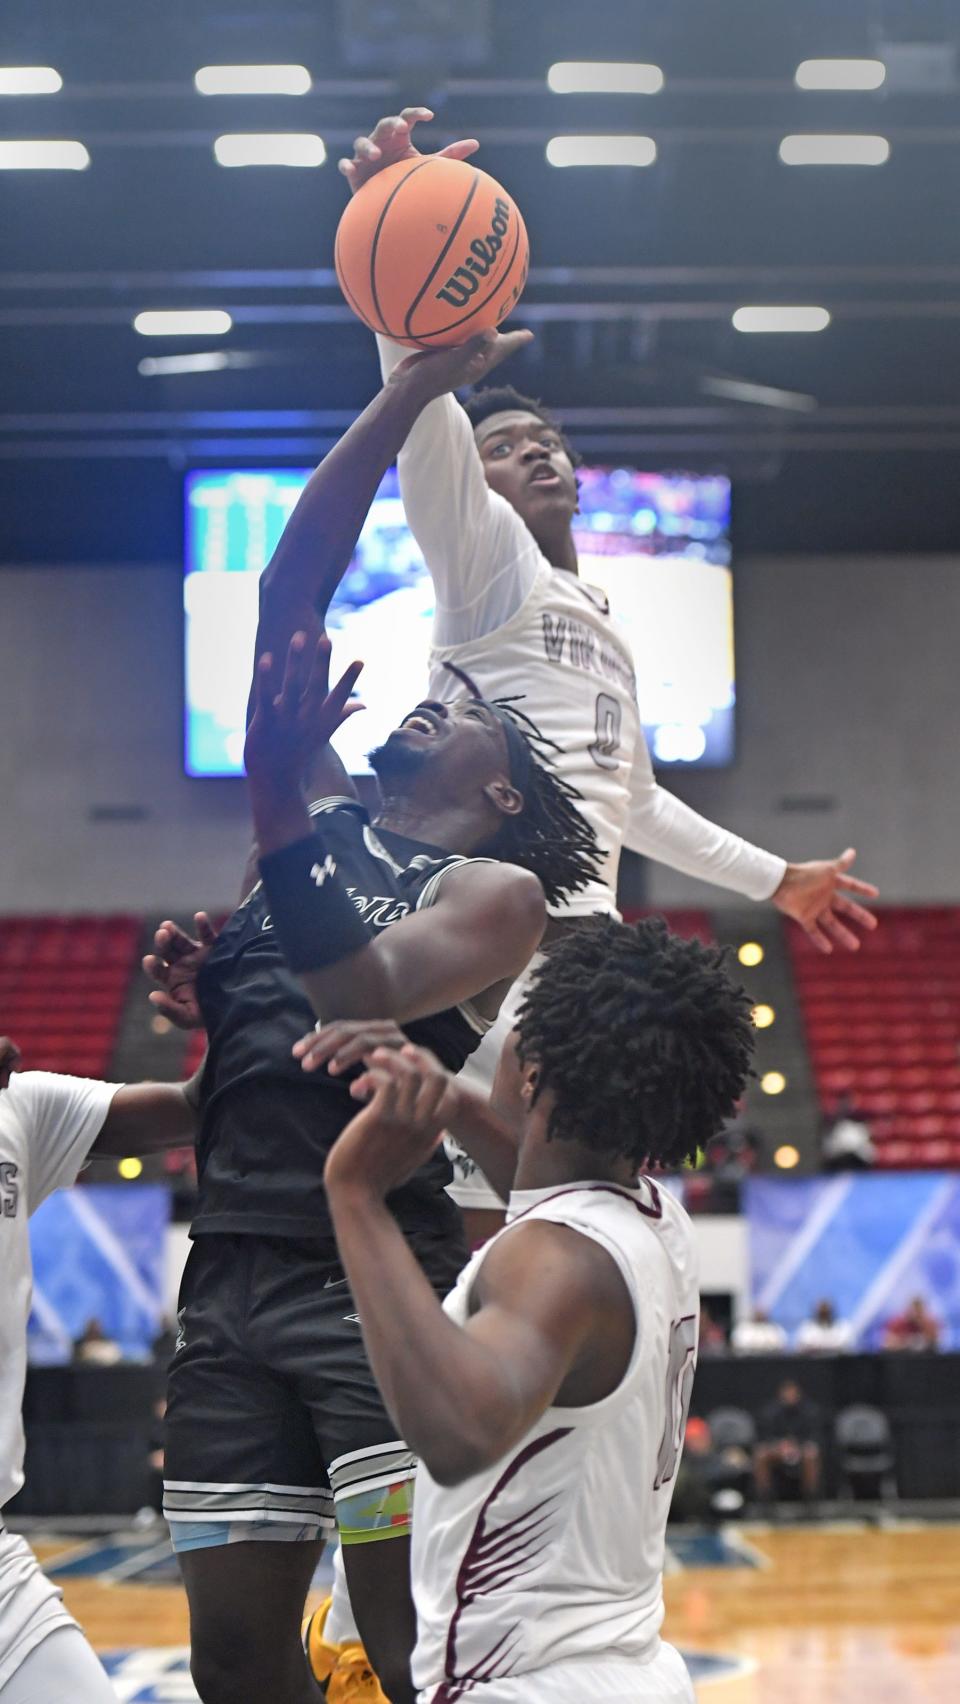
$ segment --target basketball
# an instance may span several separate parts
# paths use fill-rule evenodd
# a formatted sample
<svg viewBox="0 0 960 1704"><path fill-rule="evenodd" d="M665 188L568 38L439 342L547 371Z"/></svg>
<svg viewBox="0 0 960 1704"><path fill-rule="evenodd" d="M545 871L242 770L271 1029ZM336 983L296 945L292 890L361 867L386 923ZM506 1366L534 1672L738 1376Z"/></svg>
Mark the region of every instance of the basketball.
<svg viewBox="0 0 960 1704"><path fill-rule="evenodd" d="M494 179L468 162L437 156L401 161L380 171L357 191L341 217L336 237L335 263L339 284L350 307L367 327L409 347L428 348L461 344L482 331L500 324L517 304L527 278L529 247L525 224L510 194Z"/></svg>

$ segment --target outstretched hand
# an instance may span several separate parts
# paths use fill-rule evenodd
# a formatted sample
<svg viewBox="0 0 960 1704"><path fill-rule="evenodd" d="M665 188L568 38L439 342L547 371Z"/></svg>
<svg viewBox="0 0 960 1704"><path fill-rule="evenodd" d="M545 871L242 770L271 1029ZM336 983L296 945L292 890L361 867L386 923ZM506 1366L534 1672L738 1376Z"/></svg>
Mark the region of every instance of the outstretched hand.
<svg viewBox="0 0 960 1704"><path fill-rule="evenodd" d="M194 919L197 935L193 939L174 922L167 920L160 925L154 937L154 953L143 958L142 967L147 976L160 986L149 995L150 1002L160 1014L177 1027L186 1030L203 1028L203 1020L196 994L196 982L199 971L217 941L218 933L205 912L197 912Z"/></svg>
<svg viewBox="0 0 960 1704"><path fill-rule="evenodd" d="M833 860L815 860L788 866L780 886L773 897L773 902L782 913L790 917L802 927L816 949L824 954L831 954L835 946L848 951L859 951L860 938L855 929L869 932L877 927L877 917L849 896L853 893L872 900L879 896L877 887L852 876L848 873L856 857L856 850L850 848Z"/></svg>
<svg viewBox="0 0 960 1704"><path fill-rule="evenodd" d="M383 117L369 136L356 137L352 159L340 158L338 168L354 193L378 172L401 161L423 157L412 141L413 128L419 123L432 121L434 113L426 107L407 107L399 115ZM438 151L437 157L463 160L478 150L479 142L475 139L462 139Z"/></svg>
<svg viewBox="0 0 960 1704"><path fill-rule="evenodd" d="M388 388L395 386L414 387L423 403L452 391L478 384L505 360L531 342L534 334L528 330L505 332L489 329L460 345L435 350L415 352L398 363L387 382Z"/></svg>
<svg viewBox="0 0 960 1704"><path fill-rule="evenodd" d="M348 701L364 664L354 661L331 690L329 684L331 644L325 632L311 650L305 632L294 633L288 649L282 684L277 688L274 659L268 651L259 658L254 679L254 713L247 731L244 753L246 769L252 782L285 781L298 788L308 761L352 714L365 707L358 701Z"/></svg>
<svg viewBox="0 0 960 1704"><path fill-rule="evenodd" d="M450 1075L430 1052L408 1043L399 1051L379 1045L365 1057L366 1071L351 1087L351 1094L367 1101L335 1143L325 1165L324 1180L326 1187L359 1187L365 1194L386 1197L432 1156L442 1138L449 1106Z"/></svg>
<svg viewBox="0 0 960 1704"><path fill-rule="evenodd" d="M9 1037L0 1035L0 1092L8 1087L11 1075L19 1066L22 1058L19 1046Z"/></svg>

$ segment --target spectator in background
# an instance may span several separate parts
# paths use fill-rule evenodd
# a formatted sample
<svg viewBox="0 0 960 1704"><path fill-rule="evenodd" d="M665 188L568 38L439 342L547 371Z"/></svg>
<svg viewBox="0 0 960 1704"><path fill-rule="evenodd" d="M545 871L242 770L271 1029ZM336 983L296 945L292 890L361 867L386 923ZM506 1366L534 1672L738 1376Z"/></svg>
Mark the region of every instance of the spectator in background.
<svg viewBox="0 0 960 1704"><path fill-rule="evenodd" d="M775 1400L762 1411L759 1424L760 1439L754 1451L754 1480L759 1501L770 1501L775 1490L798 1485L805 1501L812 1502L818 1497L821 1483L820 1412L817 1405L805 1398L796 1379L788 1378L781 1383Z"/></svg>
<svg viewBox="0 0 960 1704"><path fill-rule="evenodd" d="M736 1325L731 1333L730 1346L735 1354L779 1354L787 1349L787 1336L783 1327L771 1320L766 1311L756 1308L749 1320L745 1320Z"/></svg>
<svg viewBox="0 0 960 1704"><path fill-rule="evenodd" d="M833 1305L829 1300L823 1299L818 1302L811 1318L802 1323L797 1332L794 1346L798 1352L810 1354L837 1354L846 1352L851 1348L852 1332L849 1322L837 1318Z"/></svg>
<svg viewBox="0 0 960 1704"><path fill-rule="evenodd" d="M927 1309L922 1297L916 1295L902 1313L891 1318L886 1325L883 1338L883 1348L888 1350L913 1352L936 1351L940 1345L940 1324Z"/></svg>
<svg viewBox="0 0 960 1704"><path fill-rule="evenodd" d="M821 1130L821 1150L824 1171L869 1170L875 1164L876 1152L869 1127L854 1105L850 1096L846 1094L840 1097L832 1116L826 1120Z"/></svg>
<svg viewBox="0 0 960 1704"><path fill-rule="evenodd" d="M124 1359L121 1346L108 1337L99 1320L94 1318L88 1321L81 1336L74 1344L73 1358L76 1363L103 1367L115 1365Z"/></svg>
<svg viewBox="0 0 960 1704"><path fill-rule="evenodd" d="M713 1318L706 1304L701 1303L699 1333L699 1358L720 1356L726 1354L728 1346L726 1333L722 1324Z"/></svg>

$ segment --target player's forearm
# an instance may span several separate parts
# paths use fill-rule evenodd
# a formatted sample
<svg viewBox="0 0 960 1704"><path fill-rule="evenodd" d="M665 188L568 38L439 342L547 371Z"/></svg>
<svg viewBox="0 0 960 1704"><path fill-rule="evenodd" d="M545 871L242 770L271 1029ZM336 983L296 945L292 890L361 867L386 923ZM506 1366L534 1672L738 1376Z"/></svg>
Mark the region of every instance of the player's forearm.
<svg viewBox="0 0 960 1704"><path fill-rule="evenodd" d="M626 848L663 863L687 875L759 901L771 898L783 879L787 863L699 814L652 780L637 791L624 842Z"/></svg>
<svg viewBox="0 0 960 1704"><path fill-rule="evenodd" d="M195 1138L198 1125L198 1106L193 1090L194 1078L181 1084L148 1083L125 1085L117 1090L93 1150L98 1154L115 1155L133 1154L142 1156L191 1145Z"/></svg>
<svg viewBox="0 0 960 1704"><path fill-rule="evenodd" d="M447 1122L448 1131L475 1162L501 1199L506 1202L513 1186L519 1146L519 1132L513 1123L497 1112L489 1100L462 1085L457 1085L454 1110Z"/></svg>
<svg viewBox="0 0 960 1704"><path fill-rule="evenodd" d="M446 1315L385 1202L363 1187L338 1185L328 1186L328 1199L340 1256L358 1312L372 1370L400 1434L441 1484L458 1484L504 1453L516 1428L516 1418L497 1355L456 1326Z"/></svg>
<svg viewBox="0 0 960 1704"><path fill-rule="evenodd" d="M311 476L294 510L275 553L262 578L261 625L270 628L275 618L306 605L323 615L351 559L372 502L382 478L394 461L425 400L416 385L397 380L381 390ZM279 650L283 638L268 630L261 648Z"/></svg>

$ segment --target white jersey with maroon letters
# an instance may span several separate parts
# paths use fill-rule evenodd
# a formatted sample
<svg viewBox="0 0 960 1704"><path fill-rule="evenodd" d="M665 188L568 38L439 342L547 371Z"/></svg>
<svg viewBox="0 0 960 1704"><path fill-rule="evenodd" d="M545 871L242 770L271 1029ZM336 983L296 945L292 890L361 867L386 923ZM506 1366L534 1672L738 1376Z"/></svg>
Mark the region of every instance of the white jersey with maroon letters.
<svg viewBox="0 0 960 1704"><path fill-rule="evenodd" d="M32 1274L28 1219L54 1190L73 1183L102 1127L117 1085L43 1072L13 1073L8 1088L0 1092L0 1288L4 1300L0 1315L0 1509L23 1485L24 1438L21 1415L27 1360L27 1330L32 1298ZM62 1606L60 1591L47 1579L25 1541L0 1527L0 1692L27 1657L53 1630L76 1625ZM78 1704L87 1694L77 1691Z"/></svg>
<svg viewBox="0 0 960 1704"><path fill-rule="evenodd" d="M698 1319L697 1261L692 1228L683 1207L663 1188L644 1178L635 1190L600 1182L512 1194L504 1236L522 1235L524 1223L538 1218L567 1226L598 1243L617 1262L636 1314L636 1338L628 1371L612 1395L586 1408L550 1408L508 1456L454 1488L441 1487L421 1463L416 1484L411 1567L419 1631L412 1672L424 1704L572 1697L693 1698L679 1658L659 1640L666 1523L686 1420L696 1358ZM473 1257L443 1307L460 1326L469 1319L471 1291L494 1239ZM558 1676L580 1671L596 1679L575 1694L557 1690ZM631 1676L631 1690L617 1690L622 1676Z"/></svg>

